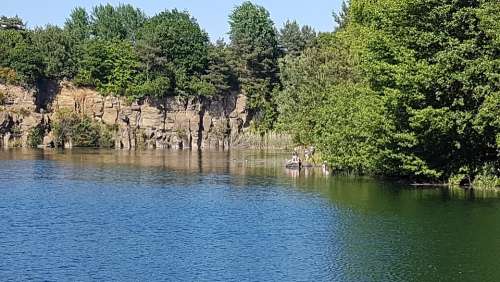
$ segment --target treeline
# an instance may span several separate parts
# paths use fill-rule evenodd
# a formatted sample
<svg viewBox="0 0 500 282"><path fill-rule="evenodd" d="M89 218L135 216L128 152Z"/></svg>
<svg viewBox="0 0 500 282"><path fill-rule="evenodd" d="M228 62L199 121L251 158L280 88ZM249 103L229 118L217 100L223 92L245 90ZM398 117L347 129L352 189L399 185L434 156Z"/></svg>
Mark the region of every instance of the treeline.
<svg viewBox="0 0 500 282"><path fill-rule="evenodd" d="M435 181L488 186L497 186L500 164L500 2L491 0L350 0L333 18L337 24L332 32L318 34L310 27L288 22L278 31L265 8L246 2L235 8L229 18L230 27L229 42L211 43L206 33L188 13L175 10L162 12L149 18L140 10L128 5L95 7L90 13L80 8L75 9L62 28L52 26L27 30L19 19L4 19L0 36L0 80L19 83L35 83L41 79L69 79L80 85L96 87L101 93L139 98L147 96L184 95L217 96L237 90L248 96L256 127L263 132L271 130L289 132L297 143L316 146L322 157L337 170L353 173L409 178L418 181Z"/></svg>
<svg viewBox="0 0 500 282"><path fill-rule="evenodd" d="M10 83L33 85L44 79L69 80L80 86L94 87L105 95L116 95L139 99L146 96L189 95L208 96L226 95L232 91L241 91L248 96L252 113L257 117L259 129L266 130L271 128L276 118L272 94L279 90L279 78L278 59L288 54L297 55L315 40L316 32L308 26L301 27L295 22L287 22L281 30L277 31L267 10L248 1L235 8L229 17L230 29L230 43L220 40L214 43L210 42L208 35L188 12L168 9L149 18L142 10L129 5L99 5L88 11L83 8L75 8L67 19L63 28L49 25L41 28L27 29L21 19L2 17L0 35L0 80Z"/></svg>
<svg viewBox="0 0 500 282"><path fill-rule="evenodd" d="M410 178L419 181L449 181L455 184L473 184L492 187L498 184L500 164L500 2L484 0L458 1L454 0L352 0L335 19L339 22L337 31L320 37L317 47L309 49L297 58L285 58L281 68L281 77L284 89L278 96L279 124L285 129L294 132L298 143L315 144L323 153L323 157L340 170L358 173Z"/></svg>

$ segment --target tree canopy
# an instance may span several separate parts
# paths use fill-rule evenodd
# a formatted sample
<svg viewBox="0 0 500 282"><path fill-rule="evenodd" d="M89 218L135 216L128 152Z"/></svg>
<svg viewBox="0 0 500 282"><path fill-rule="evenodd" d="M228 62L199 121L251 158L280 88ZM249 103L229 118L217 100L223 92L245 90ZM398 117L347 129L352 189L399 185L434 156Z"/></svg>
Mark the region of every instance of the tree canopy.
<svg viewBox="0 0 500 282"><path fill-rule="evenodd" d="M285 54L293 56L297 56L301 54L305 49L312 47L316 38L316 33L312 27L306 25L301 27L296 21L287 21L282 28L279 33L278 37L280 46Z"/></svg>
<svg viewBox="0 0 500 282"><path fill-rule="evenodd" d="M491 1L420 0L412 1L382 0L352 0L336 18L339 28L329 36L321 36L319 46L307 50L299 57L285 60L281 70L284 89L280 95L280 126L292 131L300 143L317 145L334 166L346 170L432 181L444 181L461 174L464 179L473 179L485 172L499 176L499 131L498 122L500 53L498 37L500 33L498 22L500 9L499 3Z"/></svg>
<svg viewBox="0 0 500 282"><path fill-rule="evenodd" d="M279 83L278 76L278 60L280 56L280 50L276 30L268 12L264 7L256 5L248 1L235 8L229 17L231 46L237 59L236 66L240 84L242 90L249 98L250 106L253 110L263 129L268 129L272 127L275 111L275 105L273 102L273 95L275 89Z"/></svg>

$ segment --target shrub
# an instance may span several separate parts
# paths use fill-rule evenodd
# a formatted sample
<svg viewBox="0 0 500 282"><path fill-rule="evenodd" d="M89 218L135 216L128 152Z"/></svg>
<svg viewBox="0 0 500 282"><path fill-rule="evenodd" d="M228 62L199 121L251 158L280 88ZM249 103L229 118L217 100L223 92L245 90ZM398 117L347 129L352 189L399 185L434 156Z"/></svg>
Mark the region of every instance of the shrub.
<svg viewBox="0 0 500 282"><path fill-rule="evenodd" d="M107 126L99 123L86 116L79 116L78 114L68 111L58 111L55 116L52 126L57 146L63 146L65 142L71 140L74 147L103 147L110 148L114 146L114 136L113 132L116 131L115 126Z"/></svg>
<svg viewBox="0 0 500 282"><path fill-rule="evenodd" d="M14 139L10 144L10 147L15 148L21 148L23 145L22 140L19 138Z"/></svg>
<svg viewBox="0 0 500 282"><path fill-rule="evenodd" d="M473 185L474 189L485 190L489 190L494 189L498 186L499 182L499 178L493 175L483 174L476 176L475 181L474 179Z"/></svg>
<svg viewBox="0 0 500 282"><path fill-rule="evenodd" d="M15 126L14 124L10 130L10 132L11 132L13 136L17 137L21 136L22 132L22 130L19 124L15 124Z"/></svg>
<svg viewBox="0 0 500 282"><path fill-rule="evenodd" d="M466 179L467 177L467 175L463 174L457 174L455 175L451 175L448 181L448 185L454 187L458 187L462 185Z"/></svg>
<svg viewBox="0 0 500 282"><path fill-rule="evenodd" d="M74 126L79 122L79 117L74 113L70 111L66 110L60 110L55 113L54 120L52 124L52 128L55 139L56 146L63 146L65 142L72 138Z"/></svg>
<svg viewBox="0 0 500 282"><path fill-rule="evenodd" d="M16 73L14 69L4 67L0 67L0 83L11 84L16 84L20 81L19 80Z"/></svg>
<svg viewBox="0 0 500 282"><path fill-rule="evenodd" d="M496 174L495 167L491 164L486 164L476 176L473 183L473 187L474 189L483 190L489 190L496 189L496 188L500 183L500 179Z"/></svg>
<svg viewBox="0 0 500 282"><path fill-rule="evenodd" d="M102 124L100 127L100 132L98 146L104 148L113 148L115 145L115 132L117 131L117 127L115 126L111 126Z"/></svg>
<svg viewBox="0 0 500 282"><path fill-rule="evenodd" d="M177 128L175 131L178 138L183 139L187 138L188 136L185 130L181 128Z"/></svg>
<svg viewBox="0 0 500 282"><path fill-rule="evenodd" d="M83 117L77 121L74 125L72 129L71 135L74 147L96 147L99 145L100 131L99 126L88 117Z"/></svg>
<svg viewBox="0 0 500 282"><path fill-rule="evenodd" d="M43 143L44 131L43 127L40 125L37 126L32 128L29 133L28 138L28 146L32 148L36 148L39 145Z"/></svg>

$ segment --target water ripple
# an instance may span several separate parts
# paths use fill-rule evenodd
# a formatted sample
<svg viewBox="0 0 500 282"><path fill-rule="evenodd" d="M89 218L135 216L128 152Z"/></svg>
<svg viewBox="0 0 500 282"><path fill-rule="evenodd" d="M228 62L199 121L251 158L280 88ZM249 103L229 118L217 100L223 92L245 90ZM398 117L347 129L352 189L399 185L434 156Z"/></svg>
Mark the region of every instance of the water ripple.
<svg viewBox="0 0 500 282"><path fill-rule="evenodd" d="M7 159L0 161L0 273L1 281L330 281L434 281L446 276L453 280L470 280L485 281L499 273L494 260L500 249L499 233L497 221L500 215L498 202L477 203L473 213L461 201L445 206L437 191L429 191L428 198L409 190L386 188L380 184L351 181L339 182L335 179L292 179L275 176L275 169L261 170L251 174L242 174L222 168L202 165L184 170L153 165L136 165L133 158L127 157L128 163L110 164L73 155L71 160L53 157L41 159ZM474 226L479 220L486 229L478 235ZM162 162L170 161L162 155Z"/></svg>

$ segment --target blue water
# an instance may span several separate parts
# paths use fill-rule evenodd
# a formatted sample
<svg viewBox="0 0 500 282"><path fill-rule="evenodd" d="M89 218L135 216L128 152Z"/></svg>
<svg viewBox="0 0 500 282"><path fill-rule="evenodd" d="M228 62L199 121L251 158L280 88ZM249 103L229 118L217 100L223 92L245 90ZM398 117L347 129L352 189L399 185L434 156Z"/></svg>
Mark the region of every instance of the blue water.
<svg viewBox="0 0 500 282"><path fill-rule="evenodd" d="M185 166L186 158L166 153L158 163L158 155L117 157L112 153L91 157L86 152L80 153L47 155L11 153L0 159L0 281L335 281L425 281L475 279L494 281L499 273L495 255L499 255L499 202L495 199L472 202L466 199L454 199L437 190L418 192L378 183L354 182L350 185L328 177L290 176L276 167L244 168L237 164L223 165L227 158L207 157L200 166ZM482 236L474 234L475 219L482 219ZM466 260L474 260L471 267Z"/></svg>

